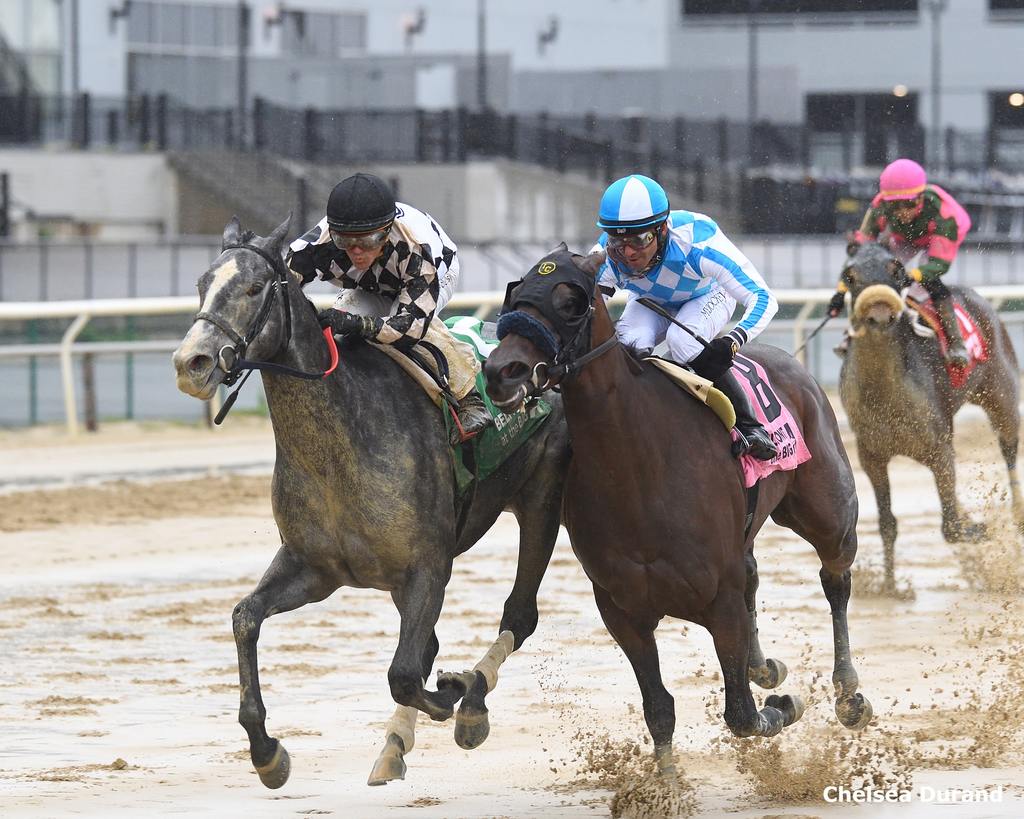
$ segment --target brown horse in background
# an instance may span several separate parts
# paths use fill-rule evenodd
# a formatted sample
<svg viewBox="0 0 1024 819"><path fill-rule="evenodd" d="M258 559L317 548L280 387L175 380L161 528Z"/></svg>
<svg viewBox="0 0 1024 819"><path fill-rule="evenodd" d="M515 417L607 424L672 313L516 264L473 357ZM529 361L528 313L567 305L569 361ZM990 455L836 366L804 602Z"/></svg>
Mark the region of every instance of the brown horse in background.
<svg viewBox="0 0 1024 819"><path fill-rule="evenodd" d="M842 275L852 297L851 340L840 374L840 396L856 438L860 462L874 489L882 541L886 590L895 591L894 554L897 526L891 507L888 462L896 455L908 456L932 471L940 499L943 537L948 542L981 542L986 536L986 527L963 516L957 501L953 433L953 416L966 403L977 404L985 411L999 442L1009 475L1014 517L1019 530L1024 531L1024 505L1017 477L1019 377L1017 360L1007 331L992 306L971 289L951 287L955 300L964 305L978 325L988 353L988 361L979 362L960 389L952 387L937 340L916 336L899 290L907 281L903 264L882 246L873 242L860 247L848 260Z"/></svg>
<svg viewBox="0 0 1024 819"><path fill-rule="evenodd" d="M646 721L655 744L655 757L663 774L674 770L671 747L675 723L673 698L663 685L654 630L665 615L701 624L711 632L725 680L725 722L736 736L773 736L802 716L803 704L795 697L770 695L758 711L747 680L772 689L785 679L785 667L761 654L756 623L757 568L752 549L754 537L769 516L811 542L822 561L821 582L831 607L834 630L836 713L846 727L861 728L871 719L871 706L857 690L858 679L850 657L846 609L851 590L851 568L856 552L857 501L852 473L828 399L807 372L784 351L761 345L746 346L743 352L763 366L800 427L813 456L794 471L775 473L761 481L755 507L750 511L739 462L731 456L729 431L708 408L689 398L649 363L640 363L616 341L614 326L594 281L604 254L579 257L563 247L542 259L509 294L499 330L504 339L485 364L489 396L506 409L547 387L561 386L573 451L564 490L563 517L575 552L593 585L596 601L607 628L629 659L641 690Z"/></svg>

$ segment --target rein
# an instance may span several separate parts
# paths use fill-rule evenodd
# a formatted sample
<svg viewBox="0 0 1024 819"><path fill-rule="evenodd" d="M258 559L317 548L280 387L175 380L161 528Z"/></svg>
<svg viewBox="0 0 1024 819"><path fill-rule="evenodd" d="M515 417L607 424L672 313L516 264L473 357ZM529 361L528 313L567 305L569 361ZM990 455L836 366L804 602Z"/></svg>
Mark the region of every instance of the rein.
<svg viewBox="0 0 1024 819"><path fill-rule="evenodd" d="M266 285L260 307L245 333L241 335L214 314L202 311L195 315L194 322L202 320L212 324L223 332L233 341L233 345L224 345L219 351L217 364L226 373L223 382L229 388L241 379L237 389L227 398L214 420L214 424L220 424L235 402L242 386L254 370L264 370L305 380L317 380L325 378L335 370L339 362L338 350L331 328L324 328L323 333L330 357L330 365L325 371L307 372L270 361L258 361L246 359L245 355L248 347L259 335L266 326L278 295L280 294L285 326L284 334L271 357L275 357L288 348L292 334L290 302L288 288L288 272L281 258L249 243L236 243L223 246L222 251L237 249L248 250L260 256L268 262L276 276Z"/></svg>

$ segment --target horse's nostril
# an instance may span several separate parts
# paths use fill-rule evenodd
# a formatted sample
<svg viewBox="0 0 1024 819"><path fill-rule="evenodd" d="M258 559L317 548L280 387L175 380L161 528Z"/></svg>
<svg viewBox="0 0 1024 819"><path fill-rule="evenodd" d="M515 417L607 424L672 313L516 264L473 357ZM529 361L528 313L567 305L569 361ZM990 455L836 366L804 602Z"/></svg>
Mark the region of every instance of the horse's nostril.
<svg viewBox="0 0 1024 819"><path fill-rule="evenodd" d="M199 373L209 369L212 364L212 360L209 356L203 355L194 356L189 362L188 365L189 370L194 373Z"/></svg>
<svg viewBox="0 0 1024 819"><path fill-rule="evenodd" d="M501 369L500 374L503 379L507 381L512 381L524 379L528 376L529 370L528 366L521 362L512 362Z"/></svg>

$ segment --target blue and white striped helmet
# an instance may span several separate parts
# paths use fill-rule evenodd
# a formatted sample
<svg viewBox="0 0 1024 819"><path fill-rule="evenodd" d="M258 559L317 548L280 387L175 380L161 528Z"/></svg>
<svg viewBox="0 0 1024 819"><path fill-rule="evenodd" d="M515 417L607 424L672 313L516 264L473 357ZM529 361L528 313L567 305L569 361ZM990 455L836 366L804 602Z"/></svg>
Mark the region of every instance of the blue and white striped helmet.
<svg viewBox="0 0 1024 819"><path fill-rule="evenodd" d="M622 234L659 224L668 217L670 208L667 194L660 184L647 176L632 174L616 181L607 188L601 199L597 226L610 233Z"/></svg>

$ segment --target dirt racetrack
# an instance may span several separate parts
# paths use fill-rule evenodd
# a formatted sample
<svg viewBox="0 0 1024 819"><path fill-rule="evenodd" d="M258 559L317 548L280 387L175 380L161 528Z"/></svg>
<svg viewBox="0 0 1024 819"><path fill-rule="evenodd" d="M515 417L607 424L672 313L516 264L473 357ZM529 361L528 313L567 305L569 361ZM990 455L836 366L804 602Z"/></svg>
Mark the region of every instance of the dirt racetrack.
<svg viewBox="0 0 1024 819"><path fill-rule="evenodd" d="M956 548L940 539L937 497L928 472L904 460L893 469L900 597L877 597L880 545L871 490L858 469L861 545L850 617L853 650L864 694L874 703L875 723L856 737L838 726L831 704L831 624L812 549L787 531L769 526L758 540L762 645L791 670L781 690L809 699L804 719L775 740L732 740L722 720L722 681L709 636L697 626L666 619L658 633L665 683L676 699L676 743L683 783L670 797L651 793L647 735L633 673L600 622L589 586L562 533L541 592L539 631L504 666L490 698L492 734L479 750L464 752L452 740L452 724L433 724L422 714L406 780L373 789L364 785L393 707L385 676L397 636L397 616L387 594L342 589L326 602L268 620L259 646L269 732L283 739L293 759L291 780L279 791L264 790L249 764L244 733L237 723L237 672L230 620L232 606L255 584L279 542L268 504L272 435L264 422L232 417L218 433L178 427L113 427L73 443L52 430L0 434L0 751L0 814L12 816L140 815L414 817L663 815L796 816L1017 816L1024 815L1024 640L1017 537L1010 533L1005 474L992 435L975 415L957 426L960 498L971 514L994 527L987 543ZM470 667L491 642L514 571L517 526L505 515L480 544L457 562L438 630L441 668ZM823 802L824 788L865 783L908 790L913 801L864 807ZM936 808L931 800L951 788L982 789L1003 801Z"/></svg>

